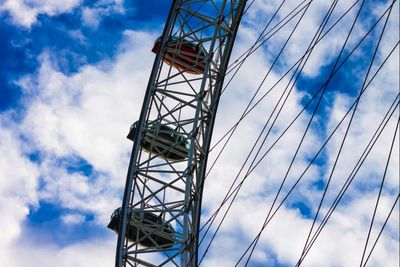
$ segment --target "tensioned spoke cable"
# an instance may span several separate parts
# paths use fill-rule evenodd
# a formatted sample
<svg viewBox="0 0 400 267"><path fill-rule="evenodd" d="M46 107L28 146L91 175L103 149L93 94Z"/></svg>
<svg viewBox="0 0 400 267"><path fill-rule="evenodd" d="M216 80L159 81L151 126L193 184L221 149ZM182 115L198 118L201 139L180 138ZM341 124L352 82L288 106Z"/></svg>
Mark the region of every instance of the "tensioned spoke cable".
<svg viewBox="0 0 400 267"><path fill-rule="evenodd" d="M340 64L340 68L345 63L361 44L365 39L372 31L374 28L382 18L387 11L387 9L384 13L376 22L358 43L353 49ZM321 91L324 84L321 87L311 98L304 106L303 108L298 114L289 126L285 131L294 123L301 114L305 111L315 98L320 92ZM245 117L251 112L253 108L261 102L261 98L247 113L242 115L241 119L226 133L224 137L221 138L217 143L221 141L222 141L229 132ZM289 71L286 72L285 75L281 77L279 81L272 86L271 90L266 93L263 97L265 97L289 72L294 66L292 66ZM209 173L211 172L209 171L206 176L206 178ZM226 146L226 142L225 141L224 147ZM213 166L216 165L214 161ZM305 54L304 56L300 59L304 58ZM297 64L300 60L296 63Z"/></svg>
<svg viewBox="0 0 400 267"><path fill-rule="evenodd" d="M239 186L237 186L233 192L229 194L229 191L224 200L219 207L210 218L203 226L201 230L208 224L212 221L213 222L215 217L219 212L222 207L227 201L235 192ZM317 95L319 92L319 90L305 106L303 109L289 125L271 147L265 154L264 156L266 155L285 133L297 119L308 106L311 102ZM383 16L383 14L378 20L371 28L367 33L341 63L341 67L342 66L362 42L380 20ZM393 52L395 48L396 48L398 44L393 48L393 49L390 54L385 60L384 62L386 62L386 61ZM206 232L207 233L210 227L210 224ZM380 71L380 67L376 73L376 74ZM247 178L246 176L242 181L241 183ZM205 234L204 233L203 240L205 236ZM384 63L381 65L383 66Z"/></svg>
<svg viewBox="0 0 400 267"><path fill-rule="evenodd" d="M375 205L373 214L368 232L367 238L365 244L361 259L360 266L361 267L363 266L363 262L365 257L365 255L370 237L371 233L373 227L376 214L381 196L388 168L389 164L391 158L394 145L397 136L397 132L399 125L400 124L397 124L393 137L388 156L384 172L380 186L377 198Z"/></svg>
<svg viewBox="0 0 400 267"><path fill-rule="evenodd" d="M222 95L229 86L243 65L244 63L252 53L252 51L255 51L259 46L255 49L256 46L260 41L263 37L263 35L268 28L271 23L285 2L287 0L283 0L280 5L266 25L256 40L250 48L242 54L239 58L245 55L245 56L242 60L237 63L237 65L230 69L228 66L225 76L227 76L230 72L234 70L233 74L230 78L225 84L223 90L222 88L221 95ZM257 95L260 88L253 94L253 96L248 106L250 106L256 95ZM282 27L287 24L290 20L289 19ZM279 28L278 30L274 32L274 34L278 32ZM304 3L305 0L303 0Z"/></svg>
<svg viewBox="0 0 400 267"><path fill-rule="evenodd" d="M349 110L343 118L342 120L337 126L330 136L326 141L324 145L322 146L320 150L300 177L290 190L286 197L283 199L281 203L271 217L270 221L272 218L278 210L289 195L293 190L303 176L322 150L334 133L338 128L345 118L349 113L353 107L354 106L354 102L353 104ZM397 46L399 44L397 44L386 58L382 64L378 69L375 74L371 79L371 80L364 90L366 90L369 85L381 69L387 60L391 55ZM217 211L217 212L215 212L213 216L217 216L216 215L220 209L224 203L222 203L222 204ZM210 221L209 219L208 223Z"/></svg>
<svg viewBox="0 0 400 267"><path fill-rule="evenodd" d="M323 27L321 27L322 25L326 25L326 18L325 18L320 27L310 44L310 46L313 46L313 42L314 40L318 40L320 34L321 34ZM256 142L257 143L263 132L268 123L268 121L264 127L264 128ZM283 103L280 111L279 111L277 116L278 116L283 106L286 101L289 94L286 97L285 101ZM240 173L244 166L244 165L246 162L242 165L242 167L239 173L236 177L236 179L239 177ZM293 85L290 90L290 91L293 89L295 82L299 76L298 75L293 83ZM291 82L293 78L298 70L297 69L292 78L289 82L288 87ZM305 65L305 63L301 68L300 67L301 65L298 66L300 69L300 72ZM256 158L259 153L262 145L257 153ZM254 159L251 165L254 164ZM230 206L231 206L233 202L232 200ZM282 95L281 99L285 93L285 92ZM225 218L226 214L225 214L223 219L222 220ZM253 152L254 147L254 145L252 150ZM285 91L288 89L286 87ZM236 193L239 191L237 189ZM219 226L223 223L221 222ZM308 57L307 58L305 61L307 61ZM278 105L279 103L281 100L279 100ZM275 119L274 124L276 120L277 119ZM270 131L272 127L273 126L271 126ZM235 199L236 195L235 193L235 197L234 197ZM218 226L217 231L219 228ZM248 159L247 157L246 161ZM208 244L211 245L211 243ZM265 138L264 141L265 143ZM230 208L229 206L228 209ZM215 238L215 233L214 236Z"/></svg>
<svg viewBox="0 0 400 267"><path fill-rule="evenodd" d="M268 213L264 221L262 228L250 246L246 250L242 255L242 256L237 263L239 263L241 259L245 256L249 248L251 247L251 250L247 259L246 264L248 264L253 253L257 245L259 239L263 231L276 202L279 195L287 178L296 158L298 153L307 133L320 104L325 91L329 85L329 82L332 78L339 61L343 52L345 48L352 31L350 30L340 52L335 63L327 82L324 86L323 92L322 93L307 126L304 132L300 142L292 159L280 186L278 190L272 203ZM334 2L335 5L338 2ZM356 16L355 20L358 18ZM332 11L333 13L333 8Z"/></svg>
<svg viewBox="0 0 400 267"><path fill-rule="evenodd" d="M326 34L328 31L325 33ZM321 37L321 39L322 39L322 38Z"/></svg>
<svg viewBox="0 0 400 267"><path fill-rule="evenodd" d="M374 243L367 257L363 266L367 266L366 265L371 256L374 249L384 229L387 224L392 213L396 205L396 204L399 200L400 194L398 194L396 199L395 199L394 203L391 208L388 215L385 220L384 224L382 225L381 230L380 230L378 235L374 242Z"/></svg>
<svg viewBox="0 0 400 267"><path fill-rule="evenodd" d="M346 139L355 114L359 103L357 100L355 107L353 111L347 127L343 138L338 151L329 177L327 182L320 202L311 227L305 243L303 249L302 253L298 262L295 266L299 266L304 258L303 257L304 253L313 230L323 203L331 181L338 161L343 147ZM360 95L366 85L369 74L372 67L382 39L384 33L386 28L386 26L390 16L392 8L390 8L385 22L380 35L369 65L363 83L361 87ZM351 32L364 4L364 1L363 1L353 25L352 24Z"/></svg>
<svg viewBox="0 0 400 267"><path fill-rule="evenodd" d="M247 6L244 11L243 14L243 15L247 13L248 9L254 4L255 0L252 0Z"/></svg>
<svg viewBox="0 0 400 267"><path fill-rule="evenodd" d="M367 146L360 159L359 158L359 162L363 162L371 149L370 144L373 146L378 139L383 130L386 126L389 120L393 115L399 105L399 93L395 100L385 116L382 121L375 133L370 142ZM312 164L312 163L323 149L341 124L345 119L352 109L354 108L355 102L354 102L347 112L333 131L319 151L314 157L312 161L307 167L288 192L279 205L272 214L270 218L265 226L266 227L274 217L275 215L300 181L306 172ZM347 184L347 188L343 190L337 198L338 199L337 203L339 202L344 193L347 189L351 182ZM352 173L354 172L353 178L359 169L358 165L353 169ZM350 174L349 179L351 178L352 174Z"/></svg>
<svg viewBox="0 0 400 267"><path fill-rule="evenodd" d="M283 204L292 192L297 185L319 155L342 123L353 108L358 99L355 100L355 101L350 107L347 112L331 133L318 152L310 162L309 164L294 184L290 189L279 205L273 213L267 223L268 224L272 219ZM383 125L387 117L387 116L391 116L392 116L396 108L399 104L399 100L398 99L400 94L398 94L385 116L380 125L375 133L376 134L381 126ZM392 50L378 69L367 85L364 89L362 93L366 92L365 91L376 76L380 71L383 66L390 57L393 52L398 45L398 43ZM394 109L393 110L390 115L389 114L392 109ZM374 135L373 139L376 136Z"/></svg>
<svg viewBox="0 0 400 267"><path fill-rule="evenodd" d="M209 169L207 175L206 173L206 177L207 177L209 173L212 169L216 163L223 150L222 148L220 152L214 161L212 165ZM257 92L261 89L262 83L258 88ZM231 131L230 132L232 136L235 130ZM238 126L238 124L236 124L232 127L234 128ZM244 112L245 114L248 109L247 107ZM226 146L228 142L227 141L224 145L224 147ZM268 70L268 74L269 73L272 67ZM252 99L256 98L255 97L255 95L253 95ZM266 76L263 80L264 82L265 80ZM249 107L251 103L249 103L248 107ZM229 136L228 141L230 138ZM287 73L289 73L288 71Z"/></svg>
<svg viewBox="0 0 400 267"><path fill-rule="evenodd" d="M370 152L376 143L396 109L393 110L388 119L383 123L382 129L378 129L374 134L366 148L363 152L356 165L347 179L328 211L312 238L304 254L303 259L307 255L310 250L325 226L339 203L355 178L356 175L361 168L362 164L364 163ZM395 108L399 106L398 100Z"/></svg>
<svg viewBox="0 0 400 267"><path fill-rule="evenodd" d="M254 52L260 47L260 45L264 44L266 36L270 35L267 39L271 38L275 33L285 25L299 13L299 11L296 12L297 9L303 5L303 3L307 0L304 0L300 3L287 14L277 23L267 32L265 32L269 25L270 25L274 18L277 14L285 0L284 0L278 8L274 13L271 18L258 37L251 47L249 48L239 56L231 63L229 64L228 69L229 70L227 73L231 72L233 68L234 69L244 60L240 58L246 57L244 58L246 58ZM279 29L275 31L275 32L271 34L277 27ZM314 0L309 0L309 4L312 1ZM279 26L282 22L283 26ZM291 16L293 16L289 19L287 19ZM295 13L295 15L291 14ZM264 39L263 41L260 40Z"/></svg>
<svg viewBox="0 0 400 267"><path fill-rule="evenodd" d="M272 69L275 65L279 57L282 53L291 37L295 31L299 23L303 17L307 9L306 9L296 25L296 26L292 31L290 35L283 46L272 64L267 73L264 77L262 82L260 86L258 87L257 91L259 91L260 90L262 85L265 81L266 77L268 76ZM240 170L238 175L236 177L235 181L232 183L230 188L228 192L231 190L244 167L252 152L255 148L256 145L262 134L262 131L247 157L245 162L242 166ZM248 107L249 107L251 103L249 103ZM253 100L255 96L256 95L254 95ZM278 101L278 103L277 106L279 103Z"/></svg>
<svg viewBox="0 0 400 267"><path fill-rule="evenodd" d="M253 45L238 57L227 69L226 75L230 74L233 71L235 71L230 79L224 86L222 93L226 90L233 78L246 60L256 51L277 33L293 19L314 0L311 0L305 5L300 9L298 11L297 9L304 4L305 0L304 0L297 6L293 9L283 18L274 26L267 32L265 32L271 23L278 13L281 7L282 7L286 0L284 0L278 8L274 13L269 21L257 38Z"/></svg>
<svg viewBox="0 0 400 267"><path fill-rule="evenodd" d="M240 176L241 173L252 153L255 149L257 144L260 140L265 130L273 116L276 110L279 106L283 98L284 98L282 103L280 108L267 132L267 133L257 151L249 167L249 169L245 175L246 178L250 175L250 170L256 161L257 157L260 153L263 146L272 129L288 98L291 92L294 87L295 82L293 82L288 94L287 91L291 83L293 78L296 74L298 70L297 68L288 84L278 101L277 105L274 108L271 115L268 119L259 135L246 159L241 168L239 172L231 186L231 189L235 183ZM210 246L225 218L237 196L244 182L241 182L236 188L232 199L216 230L212 239L209 244ZM300 73L304 66L304 65L300 69ZM298 68L302 65L300 64ZM297 81L298 75L296 79Z"/></svg>
<svg viewBox="0 0 400 267"><path fill-rule="evenodd" d="M252 50L249 49L244 52L233 64L238 64L230 69L228 67L228 70L226 74L228 74L239 65L241 66L241 62L245 60L263 45L288 23L298 14L306 7L306 5L310 4L313 0L311 0L293 15L290 15L298 8L304 3L304 1L302 2L295 8L284 18L262 37L262 38L266 38L261 42ZM345 13L343 13L341 17L334 23L332 25L323 35L321 39L335 27L356 5L360 0L357 0L349 7ZM279 24L286 20L285 19L290 16L292 17L282 25L280 27ZM273 32L270 36L266 37L266 36L276 28L278 27L279 25L279 28ZM247 52L246 58L240 61L238 60L246 54ZM230 82L233 79L231 78L228 83L225 87L223 91L224 92L225 91L227 86Z"/></svg>
<svg viewBox="0 0 400 267"><path fill-rule="evenodd" d="M254 47L257 43L260 38L261 40L261 37L268 27L270 23L271 23L273 19L279 11L282 6L286 0L284 0L276 11L273 16L269 21L260 35L260 36L252 47ZM266 73L266 77L272 69L279 56L278 56L275 61L270 68L267 74ZM261 84L253 97L253 99L254 99L257 93L261 88ZM287 40L285 44L281 50L282 51L278 54L280 55L285 47L288 40ZM240 69L238 68L235 73L235 75L238 70ZM251 105L251 101L248 105L249 106ZM243 63L244 61L247 57L241 62ZM264 82L266 78L265 76L264 80ZM233 78L232 76L231 80ZM226 86L225 87L226 89Z"/></svg>
<svg viewBox="0 0 400 267"><path fill-rule="evenodd" d="M283 0L276 11L275 11L273 15L264 28L255 42L250 49L250 51L246 56L240 63L238 68L237 68L235 72L230 79L226 84L224 87L223 91L221 93L225 92L224 91L229 85L245 61L249 56L252 53L250 53L261 39L263 34L267 29L285 2L287 0ZM250 108L251 104L254 100L258 94L262 87L266 79L269 75L273 68L277 62L279 57L282 53L292 35L294 31L295 30L293 30L278 54L275 58L274 62L271 65L260 84L247 105L244 111L244 113Z"/></svg>
<svg viewBox="0 0 400 267"><path fill-rule="evenodd" d="M305 249L307 245L317 219L324 200L330 184L332 178L337 164L343 147L351 125L359 102L359 99L358 99L353 110L352 114L347 127L343 138L338 151L330 174L328 179L318 207L315 216L304 245L300 258L301 259L304 254ZM365 0L362 2L355 18L350 29L344 45L341 52L342 53L350 37L351 33L352 33L365 2ZM362 94L365 83L368 77L369 69L365 77L364 83L360 90L360 94ZM300 266L301 261L299 260L295 266ZM372 59L370 67L374 61ZM340 59L340 55L338 59Z"/></svg>
<svg viewBox="0 0 400 267"><path fill-rule="evenodd" d="M300 181L307 171L312 165L321 152L327 144L334 134L339 128L348 115L354 107L355 103L359 100L357 99L350 107L346 113L339 122L316 154L303 172L290 189L279 205L273 213L267 223L268 224L272 219L283 204L297 185ZM382 121L371 140L364 152L359 161L360 163L364 155L365 151L367 151L369 146L373 141L378 133L380 128L388 122L388 118L390 119L396 109L399 105L399 101L398 99L400 95L400 94L398 94L386 114L382 120ZM366 88L368 88L368 85L364 90L363 94L364 93Z"/></svg>
<svg viewBox="0 0 400 267"><path fill-rule="evenodd" d="M374 26L373 26L370 31L372 30ZM343 64L346 59L342 62ZM379 21L378 19L377 24ZM361 43L361 42L360 41L360 43Z"/></svg>
<svg viewBox="0 0 400 267"><path fill-rule="evenodd" d="M225 149L232 136L236 130L237 127L244 118L271 92L295 66L299 64L310 51L314 48L316 44L324 38L337 24L355 5L359 0L357 0L340 18L336 21L312 47L306 51L304 55L293 65L289 69L259 100L249 109L244 111L238 121L225 133L223 137L219 139L216 143L210 150L211 151L224 139L229 135L223 146L220 150L216 158L207 172L206 178L217 162L222 153ZM316 96L320 92L318 91L310 100L306 107L311 103ZM376 24L375 24L359 43L356 47L360 44L369 33Z"/></svg>
<svg viewBox="0 0 400 267"><path fill-rule="evenodd" d="M315 156L315 157L307 168L302 175L291 189L287 195L278 207L271 217L271 218L268 222L269 224L269 222L276 213L278 210L282 205L285 200L293 190L296 185L297 185L301 178L305 173L307 169L311 166L312 162L315 160L318 155ZM382 64L378 69L375 74L371 79L370 81L364 89L364 92L368 87L369 85L379 72L380 71L382 67L386 62L393 52L398 45L399 44L397 44L386 58ZM333 134L338 128L345 118L349 113L352 109L354 107L355 103L353 103L353 104L348 111L341 121L332 133L324 145L325 146L326 144L332 136ZM318 154L322 151L323 147L322 147L318 153ZM222 207L222 205L221 205L217 211L219 211ZM272 148L274 145L274 144L270 147ZM212 216L216 215L217 212ZM234 190L236 191L238 187ZM285 130L286 131L290 126ZM283 134L278 138L279 139ZM268 153L269 151L265 152ZM234 193L230 194L233 195L233 194ZM230 197L229 195L228 199ZM396 100L398 97L397 95L397 97Z"/></svg>
<svg viewBox="0 0 400 267"><path fill-rule="evenodd" d="M235 131L237 125L246 117L251 113L255 107L259 105L266 96L282 81L284 77L291 72L293 68L297 66L310 51L312 49L341 21L351 10L360 0L357 0L334 24L327 30L315 44L315 45L308 50L284 73L281 77L262 97L246 112L244 112L235 124L218 140L210 150L211 151L217 147L222 141L224 139L233 131ZM370 29L359 42L353 50L354 51L364 40L370 33L379 22L386 13L387 9L382 16L378 19ZM309 102L311 102L314 97L320 92L318 90L313 96ZM344 60L345 62L351 54ZM342 66L344 62L341 63Z"/></svg>
<svg viewBox="0 0 400 267"><path fill-rule="evenodd" d="M342 66L358 47L362 42L365 39L375 26L379 21L380 21L381 17L371 28L364 36L360 41L355 47L343 61L340 66ZM311 98L298 115L292 123L300 116L302 112L304 112L314 99L320 92L322 90L322 86ZM308 50L304 56L303 56L281 77L278 82L273 85L271 89L273 89L283 78L285 76L290 72L292 68L300 62L306 55L309 51ZM343 14L340 19L335 22L336 23L317 41L320 41L333 27L335 25L336 25L339 20L345 16ZM224 139L227 134L235 128L235 126L239 123L236 123L225 135L225 136L220 139L217 143ZM249 110L249 111L240 118L239 122L246 116L249 114L252 109ZM252 108L259 104L261 100L259 100ZM346 15L349 11L349 10L355 5L353 5L350 9L346 11ZM269 91L262 97L264 97L271 91ZM210 173L208 172L207 176Z"/></svg>
<svg viewBox="0 0 400 267"><path fill-rule="evenodd" d="M268 71L267 75L265 75L261 83L258 87L256 91L253 95L250 101L246 107L238 121L232 127L210 150L211 151L228 135L229 135L227 139L218 153L218 154L211 165L211 167L209 168L205 177L209 176L208 175L214 167L222 153L225 149L228 143L235 132L239 124L246 116L257 104L250 108L251 104L262 87L265 81L273 66L277 60L277 58L276 58L273 65L272 65ZM274 87L298 64L303 59L305 55L291 67L290 70L285 73L279 80L264 96L271 92ZM229 83L234 77L233 75L230 80L228 82L227 86ZM234 75L236 75L236 74L239 69L238 68ZM304 7L308 7L308 5ZM307 53L309 52L308 50Z"/></svg>
<svg viewBox="0 0 400 267"><path fill-rule="evenodd" d="M310 162L306 168L290 189L279 205L272 214L270 219L268 220L267 224L269 223L286 200L303 177L307 171L312 165L314 162L333 136L336 131L337 131L352 109L353 109L356 102L354 102L340 121L336 126L319 150ZM378 133L380 128L387 122L387 118L390 118L394 113L395 109L399 106L400 101L399 103L398 97L399 99L400 94L398 94L382 120L381 123L375 133L371 140L369 145L371 144ZM360 156L359 162L361 162L363 157L364 157L364 154ZM364 152L368 150L368 146ZM339 195L343 192L341 191L340 190Z"/></svg>

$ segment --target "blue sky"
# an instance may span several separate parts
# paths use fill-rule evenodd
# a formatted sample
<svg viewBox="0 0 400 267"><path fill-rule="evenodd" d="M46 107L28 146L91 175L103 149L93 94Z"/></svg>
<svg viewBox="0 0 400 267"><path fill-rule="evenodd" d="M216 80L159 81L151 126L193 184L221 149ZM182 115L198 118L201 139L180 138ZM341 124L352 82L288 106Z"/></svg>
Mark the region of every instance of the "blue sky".
<svg viewBox="0 0 400 267"><path fill-rule="evenodd" d="M0 257L6 266L14 267L25 266L113 266L116 235L105 227L112 210L120 205L131 146L125 137L131 123L137 119L154 56L150 51L154 41L161 33L171 1L78 0L52 1L5 0L0 3L0 173L0 225L5 233L0 243ZM308 121L315 101L254 171L243 187L235 204L205 260L204 266L231 266L258 232L277 189ZM359 255L369 223L399 113L396 111L357 175L346 199L333 217L319 244L310 254L303 266L349 266L360 260ZM344 124L328 144L262 237L250 266L294 266L311 222L345 130ZM371 34L332 80L315 119L282 192L286 192L354 101L364 76L383 22ZM371 85L359 106L322 212L325 213L399 91L399 46ZM217 208L229 186L289 79L287 76L255 109L238 129L216 168L211 173L206 185L203 201L205 220ZM250 99L294 25L293 20L248 59L222 98L214 136L214 143L236 122ZM262 152L275 140L325 80L334 63L356 11L352 12L321 42L312 55L271 133ZM256 99L260 98L303 53L330 1L315 1L283 53ZM277 5L268 1L257 1L244 16L232 58L237 58L252 44ZM391 219L371 260L370 266L398 266L399 232L398 207ZM399 190L399 140L397 136L373 234L379 229ZM345 51L349 52L388 6L388 1L371 1L364 10ZM399 40L399 5L396 1L372 71L376 69ZM348 1L340 1L331 19L338 18L349 6ZM288 1L277 18L282 17L296 5L296 1ZM336 236L341 245L331 244Z"/></svg>
<svg viewBox="0 0 400 267"><path fill-rule="evenodd" d="M12 17L9 12L1 12L1 45L3 49L1 56L1 80L4 85L1 89L2 97L0 105L2 111L11 108L17 103L21 96L21 91L17 86L13 85L12 81L23 75L37 71L39 64L37 57L47 49L61 52L63 62L59 66L61 71L66 74L71 74L78 71L83 64L94 64L106 58L113 58L125 30L145 29L152 30L161 26L168 11L170 3L166 1L159 1L159 9L153 9L148 2L134 1L124 2L117 4L112 1L81 1L83 3L67 11L53 16L39 13L36 17L37 21L29 27L12 23ZM84 9L95 9L102 15L96 27L87 24L82 18ZM64 33L77 31L91 42L77 42L73 35ZM123 13L119 9L123 9Z"/></svg>

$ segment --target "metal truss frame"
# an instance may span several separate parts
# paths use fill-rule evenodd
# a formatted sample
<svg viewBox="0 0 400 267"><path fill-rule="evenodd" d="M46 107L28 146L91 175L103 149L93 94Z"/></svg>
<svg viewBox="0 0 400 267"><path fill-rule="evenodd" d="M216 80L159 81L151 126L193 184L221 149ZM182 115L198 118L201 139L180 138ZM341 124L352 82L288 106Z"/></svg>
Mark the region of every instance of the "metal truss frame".
<svg viewBox="0 0 400 267"><path fill-rule="evenodd" d="M156 56L149 80L140 116L137 125L124 193L116 254L116 266L198 266L198 236L201 212L202 193L209 149L219 100L226 71L236 34L244 9L246 0L174 0L162 35L160 50ZM179 160L171 160L143 150L141 144L145 134L146 121L157 121L174 129L185 137L189 144L187 158ZM129 212L131 208L157 214L163 218L164 225L159 225L160 229L168 223L173 226L176 232L174 245L167 247L159 244L151 236L157 229L148 229L145 236L132 242L128 241L126 236ZM163 62L164 50L171 37L197 44L205 51L204 72L200 75L190 74L186 71L197 66L187 66L179 70ZM144 247L139 244L145 238L150 239L154 246ZM182 144L176 143L162 148L167 152ZM182 53L181 57L189 56Z"/></svg>

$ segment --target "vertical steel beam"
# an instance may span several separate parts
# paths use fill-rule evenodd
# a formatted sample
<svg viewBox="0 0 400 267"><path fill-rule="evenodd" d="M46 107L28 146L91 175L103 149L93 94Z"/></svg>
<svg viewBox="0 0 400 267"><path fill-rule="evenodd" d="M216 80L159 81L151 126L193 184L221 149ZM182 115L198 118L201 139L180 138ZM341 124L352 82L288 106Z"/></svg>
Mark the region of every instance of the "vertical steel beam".
<svg viewBox="0 0 400 267"><path fill-rule="evenodd" d="M118 239L117 242L115 267L122 267L126 260L126 255L127 251L125 250L126 240L126 231L128 216L128 207L132 194L133 182L138 169L137 160L140 147L140 141L142 137L146 115L151 99L157 73L158 73L158 67L162 59L160 53L158 53L155 59L149 79L140 115L139 119L138 128L132 150L129 164L122 205L122 214L120 222ZM178 0L173 0L163 33L163 40L162 44L164 44L168 33L173 25L176 15Z"/></svg>

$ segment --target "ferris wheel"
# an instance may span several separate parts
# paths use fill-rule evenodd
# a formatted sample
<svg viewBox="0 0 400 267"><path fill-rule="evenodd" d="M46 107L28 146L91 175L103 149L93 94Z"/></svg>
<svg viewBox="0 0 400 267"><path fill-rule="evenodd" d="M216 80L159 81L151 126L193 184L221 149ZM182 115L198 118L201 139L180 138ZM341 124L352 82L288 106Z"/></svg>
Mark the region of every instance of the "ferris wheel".
<svg viewBox="0 0 400 267"><path fill-rule="evenodd" d="M114 212L109 227L119 233L116 266L157 266L167 264L174 266L197 266L197 248L202 192L208 154L219 98L235 37L246 1L195 1L175 0L172 5L162 36L155 41L152 51L157 54L150 77L140 117L131 127L128 138L134 141L122 207ZM142 258L151 253L157 253L162 255L151 263Z"/></svg>
<svg viewBox="0 0 400 267"><path fill-rule="evenodd" d="M163 33L149 50L156 54L146 91L140 116L131 126L127 137L133 144L122 205L113 212L108 227L118 234L116 257L116 267L137 266L199 266L199 244L203 239L198 235L205 225L200 225L203 190L206 177L210 168L207 163L212 146L211 142L218 106L228 72L238 69L247 58L273 35L293 19L302 19L313 0L301 2L291 10L273 27L268 23L252 47L233 63L229 64L233 46L242 16L254 1L238 0L207 0L203 1L187 0L173 0ZM262 130L245 163L249 160L251 154L255 155L248 171L240 183L236 177L221 205L207 223L209 229L221 207L235 199L243 183L270 150L260 157L265 140L272 130L275 122L313 50L337 23L329 21L338 1L334 0L315 33L304 53L283 76L289 73L293 75ZM313 114L297 149L291 148L295 152L291 163L259 233L247 248L239 261L248 256L247 265L262 232L309 168L316 160L325 147L323 143L297 181L279 204L278 199L293 163L331 81L353 51L346 56L341 56L347 44L347 38L325 82L315 91L310 100L271 146L275 145L305 110ZM305 244L296 266L300 266L347 189L372 147L368 146L360 159L361 163L356 162L354 176L352 172L334 202L319 226L315 226L331 177L328 181ZM371 74L372 79L368 80L370 69L369 67L358 96L338 125L327 138L327 143L345 119L351 116L348 128L362 96L376 74ZM375 143L388 122L397 119L400 95L394 93L393 102L377 131L378 137L374 134L371 142ZM237 123L222 139L229 140L238 125L265 96L255 103L250 103ZM355 10L362 10L364 2L355 1L338 21L351 11L357 14L352 22L356 24L359 14ZM393 1L376 23L388 18L397 1ZM376 34L377 50L386 25L380 35ZM399 45L398 40L388 59ZM346 34L351 35L353 30L352 26ZM397 205L399 198L398 194L393 207ZM394 126L396 136L399 123ZM342 147L346 139L346 134L342 140ZM362 263L369 261L363 256ZM274 61L267 75L275 65ZM259 140L266 133L264 141ZM258 151L253 150L256 146L260 147ZM281 48L285 50L286 41ZM371 63L376 59L373 54ZM293 33L298 24L294 24ZM392 145L396 143L394 137ZM388 163L392 152L391 148Z"/></svg>

